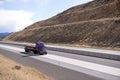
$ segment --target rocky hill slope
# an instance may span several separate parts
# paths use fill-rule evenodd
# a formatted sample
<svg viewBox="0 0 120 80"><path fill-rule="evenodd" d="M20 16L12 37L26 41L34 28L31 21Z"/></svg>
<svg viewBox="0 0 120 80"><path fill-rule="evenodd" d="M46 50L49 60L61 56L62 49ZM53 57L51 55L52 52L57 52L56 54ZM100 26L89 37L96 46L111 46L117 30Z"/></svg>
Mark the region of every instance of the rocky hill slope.
<svg viewBox="0 0 120 80"><path fill-rule="evenodd" d="M21 31L14 33L4 39L5 40L21 41L28 42L33 42L42 41L52 43L73 43L96 46L113 47L120 47L120 0L93 0L91 2L73 7L53 17L46 20L37 22Z"/></svg>

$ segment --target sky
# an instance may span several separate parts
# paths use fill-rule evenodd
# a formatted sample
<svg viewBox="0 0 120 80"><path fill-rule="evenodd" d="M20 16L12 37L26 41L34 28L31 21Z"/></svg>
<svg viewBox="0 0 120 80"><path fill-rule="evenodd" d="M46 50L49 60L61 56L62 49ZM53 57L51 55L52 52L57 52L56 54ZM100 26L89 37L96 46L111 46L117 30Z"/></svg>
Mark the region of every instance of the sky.
<svg viewBox="0 0 120 80"><path fill-rule="evenodd" d="M44 20L56 15L74 6L86 3L90 1L93 1L91 0L0 0L0 33L7 32L14 32L19 31L32 24L38 21Z"/></svg>

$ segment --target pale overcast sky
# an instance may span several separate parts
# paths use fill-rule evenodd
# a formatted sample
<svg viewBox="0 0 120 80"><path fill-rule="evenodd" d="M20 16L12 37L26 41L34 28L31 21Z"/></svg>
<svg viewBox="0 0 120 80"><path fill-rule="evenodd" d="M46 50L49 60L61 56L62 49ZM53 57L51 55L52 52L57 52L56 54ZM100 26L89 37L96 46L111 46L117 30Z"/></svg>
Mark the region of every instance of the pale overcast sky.
<svg viewBox="0 0 120 80"><path fill-rule="evenodd" d="M0 33L3 32L12 32L21 30L35 22L46 19L58 14L59 13L63 12L65 10L70 8L71 7L81 4L91 1L93 0L0 0Z"/></svg>

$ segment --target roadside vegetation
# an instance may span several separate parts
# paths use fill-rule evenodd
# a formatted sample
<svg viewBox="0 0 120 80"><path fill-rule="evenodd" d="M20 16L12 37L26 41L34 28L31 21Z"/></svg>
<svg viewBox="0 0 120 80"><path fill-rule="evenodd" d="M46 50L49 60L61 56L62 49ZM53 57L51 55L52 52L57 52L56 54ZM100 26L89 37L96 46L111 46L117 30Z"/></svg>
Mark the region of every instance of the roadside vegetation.
<svg viewBox="0 0 120 80"><path fill-rule="evenodd" d="M42 73L33 68L24 66L13 61L1 55L0 56L0 80L53 80Z"/></svg>

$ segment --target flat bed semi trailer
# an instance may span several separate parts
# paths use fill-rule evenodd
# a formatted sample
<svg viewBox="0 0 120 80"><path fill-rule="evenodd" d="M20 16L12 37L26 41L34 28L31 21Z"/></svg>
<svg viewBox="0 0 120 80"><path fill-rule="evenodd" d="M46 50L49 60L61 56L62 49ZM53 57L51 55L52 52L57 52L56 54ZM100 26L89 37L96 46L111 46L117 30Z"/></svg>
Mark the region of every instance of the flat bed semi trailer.
<svg viewBox="0 0 120 80"><path fill-rule="evenodd" d="M25 52L31 52L31 51L35 54L41 54L39 55L47 54L46 48L43 42L37 42L35 46L25 46Z"/></svg>

